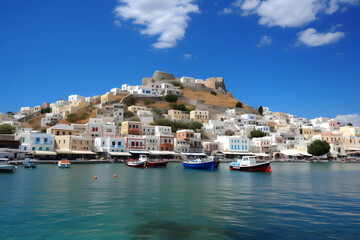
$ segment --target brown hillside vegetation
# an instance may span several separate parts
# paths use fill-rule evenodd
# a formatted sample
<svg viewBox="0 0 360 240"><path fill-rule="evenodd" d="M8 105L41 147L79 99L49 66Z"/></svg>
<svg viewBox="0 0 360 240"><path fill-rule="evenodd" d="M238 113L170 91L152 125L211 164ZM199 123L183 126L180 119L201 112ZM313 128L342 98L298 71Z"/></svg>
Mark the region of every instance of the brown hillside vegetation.
<svg viewBox="0 0 360 240"><path fill-rule="evenodd" d="M70 122L66 120L66 118L60 121L58 124L66 124L70 125L71 123L82 124L88 123L90 118L96 118L96 108L92 106L87 106L87 107L79 109L74 117L72 119L75 121Z"/></svg>
<svg viewBox="0 0 360 240"><path fill-rule="evenodd" d="M204 100L203 104L219 106L223 106L227 107L234 108L237 102L240 102L237 100L229 96L221 94L218 94L215 96L208 92L200 91L196 91L189 89L184 88L182 91L183 96L187 97L188 98L193 99ZM250 107L244 104L243 103L243 108L247 109L251 109Z"/></svg>
<svg viewBox="0 0 360 240"><path fill-rule="evenodd" d="M41 119L47 114L41 114L39 115L34 117L28 120L22 124L22 128L32 128L36 130L39 130L41 127Z"/></svg>
<svg viewBox="0 0 360 240"><path fill-rule="evenodd" d="M151 104L145 105L143 101L137 103L136 105L141 106L145 106L149 108L157 108L170 109L169 104L170 106L170 103L164 100L162 101L154 101L156 102ZM179 100L175 103L179 104L183 104L188 108L189 108L192 106L186 103L182 100Z"/></svg>

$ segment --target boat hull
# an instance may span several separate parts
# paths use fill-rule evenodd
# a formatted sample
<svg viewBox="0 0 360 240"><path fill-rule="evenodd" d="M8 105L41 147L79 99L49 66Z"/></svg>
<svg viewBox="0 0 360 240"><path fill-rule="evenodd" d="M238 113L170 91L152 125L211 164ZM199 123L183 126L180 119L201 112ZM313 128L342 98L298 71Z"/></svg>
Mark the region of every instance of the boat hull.
<svg viewBox="0 0 360 240"><path fill-rule="evenodd" d="M24 166L24 168L36 168L37 167L36 164L32 163L25 163Z"/></svg>
<svg viewBox="0 0 360 240"><path fill-rule="evenodd" d="M167 167L167 163L169 162L166 161L160 161L158 162L154 161L156 162L150 161L148 161L148 166L151 167Z"/></svg>
<svg viewBox="0 0 360 240"><path fill-rule="evenodd" d="M199 169L208 169L213 170L214 168L214 161L210 161L212 162L195 163L183 162L183 166L184 168Z"/></svg>
<svg viewBox="0 0 360 240"><path fill-rule="evenodd" d="M272 172L271 168L270 167L270 162L266 162L264 163L263 163L251 166L243 166L231 165L230 163L230 170L238 171L253 172Z"/></svg>
<svg viewBox="0 0 360 240"><path fill-rule="evenodd" d="M126 165L130 167L139 168L145 168L146 166L146 162L127 162Z"/></svg>
<svg viewBox="0 0 360 240"><path fill-rule="evenodd" d="M14 166L2 166L4 167L0 167L0 173L11 173L16 171L16 167Z"/></svg>

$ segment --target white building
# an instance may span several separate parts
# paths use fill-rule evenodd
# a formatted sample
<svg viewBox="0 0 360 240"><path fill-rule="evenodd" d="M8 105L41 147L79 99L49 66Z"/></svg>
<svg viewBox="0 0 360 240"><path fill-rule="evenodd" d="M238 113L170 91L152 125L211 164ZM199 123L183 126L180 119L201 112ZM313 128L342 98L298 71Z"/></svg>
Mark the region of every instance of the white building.
<svg viewBox="0 0 360 240"><path fill-rule="evenodd" d="M169 126L155 126L155 134L156 136L165 135L170 135L172 134L171 127Z"/></svg>
<svg viewBox="0 0 360 240"><path fill-rule="evenodd" d="M217 136L217 140L216 141L220 143L220 144L219 148L223 151L240 151L247 152L250 150L249 145L249 138L244 136Z"/></svg>
<svg viewBox="0 0 360 240"><path fill-rule="evenodd" d="M144 124L148 124L153 122L154 120L153 113L151 111L145 110L139 110L138 112L137 110L137 115L140 120L141 123Z"/></svg>
<svg viewBox="0 0 360 240"><path fill-rule="evenodd" d="M94 150L97 152L102 152L109 153L111 154L113 152L124 152L126 148L126 138L124 137L120 137L109 136L105 137L96 137L94 141Z"/></svg>
<svg viewBox="0 0 360 240"><path fill-rule="evenodd" d="M62 114L56 113L47 113L45 117L41 119L41 127L46 127L46 125L53 125L60 121L62 118Z"/></svg>
<svg viewBox="0 0 360 240"><path fill-rule="evenodd" d="M112 88L110 91L111 94L115 95L119 95L122 91L122 89L118 88Z"/></svg>
<svg viewBox="0 0 360 240"><path fill-rule="evenodd" d="M180 78L180 82L185 83L195 83L195 79L192 77L186 77L184 76Z"/></svg>
<svg viewBox="0 0 360 240"><path fill-rule="evenodd" d="M146 149L148 150L155 151L159 151L160 147L160 141L159 143L160 138L159 136L155 136L147 135L142 137L146 138L145 139L146 141L145 145L146 143Z"/></svg>
<svg viewBox="0 0 360 240"><path fill-rule="evenodd" d="M54 135L52 134L43 133L35 132L24 132L19 134L21 145L20 149L23 151L27 152L38 151L53 151L54 149Z"/></svg>
<svg viewBox="0 0 360 240"><path fill-rule="evenodd" d="M86 99L86 97L80 95L74 94L75 95L71 95L68 97L68 101L85 101Z"/></svg>

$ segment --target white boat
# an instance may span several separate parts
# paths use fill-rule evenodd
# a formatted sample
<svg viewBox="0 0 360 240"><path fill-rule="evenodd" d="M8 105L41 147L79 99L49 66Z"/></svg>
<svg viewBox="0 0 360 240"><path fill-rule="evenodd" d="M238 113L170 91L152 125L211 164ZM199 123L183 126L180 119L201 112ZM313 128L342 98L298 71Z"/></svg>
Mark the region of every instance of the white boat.
<svg viewBox="0 0 360 240"><path fill-rule="evenodd" d="M252 156L245 156L241 158L243 159L236 159L236 162L231 162L229 166L230 168L230 170L242 171L251 172L272 172L269 161L258 163L256 162L256 158Z"/></svg>
<svg viewBox="0 0 360 240"><path fill-rule="evenodd" d="M67 160L60 160L62 161L58 161L58 164L59 168L70 168L71 163Z"/></svg>
<svg viewBox="0 0 360 240"><path fill-rule="evenodd" d="M27 168L36 168L37 164L35 163L39 160L36 159L26 158L23 163L24 167Z"/></svg>
<svg viewBox="0 0 360 240"><path fill-rule="evenodd" d="M8 173L15 172L16 170L16 166L12 165L11 166L8 162L8 159L6 158L0 158L0 173Z"/></svg>
<svg viewBox="0 0 360 240"><path fill-rule="evenodd" d="M145 155L141 155L140 154L139 159L135 160L131 160L127 162L126 163L127 166L132 167L141 168L145 168L147 165L147 156Z"/></svg>

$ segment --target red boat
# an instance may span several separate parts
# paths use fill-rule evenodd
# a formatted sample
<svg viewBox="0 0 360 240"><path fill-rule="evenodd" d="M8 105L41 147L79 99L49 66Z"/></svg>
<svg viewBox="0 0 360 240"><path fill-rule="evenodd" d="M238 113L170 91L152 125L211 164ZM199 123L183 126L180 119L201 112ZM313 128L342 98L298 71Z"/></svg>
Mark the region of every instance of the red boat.
<svg viewBox="0 0 360 240"><path fill-rule="evenodd" d="M135 160L131 160L127 162L126 163L127 166L132 167L141 168L145 168L147 165L147 160L146 156L142 155L140 155L139 159Z"/></svg>
<svg viewBox="0 0 360 240"><path fill-rule="evenodd" d="M246 156L241 159L238 159L237 162L231 162L230 165L230 170L240 171L253 172L272 172L269 161L261 163L256 163L256 161L255 157L250 157Z"/></svg>
<svg viewBox="0 0 360 240"><path fill-rule="evenodd" d="M164 160L155 159L151 160L148 160L148 166L153 167L167 167L167 165L168 161Z"/></svg>

